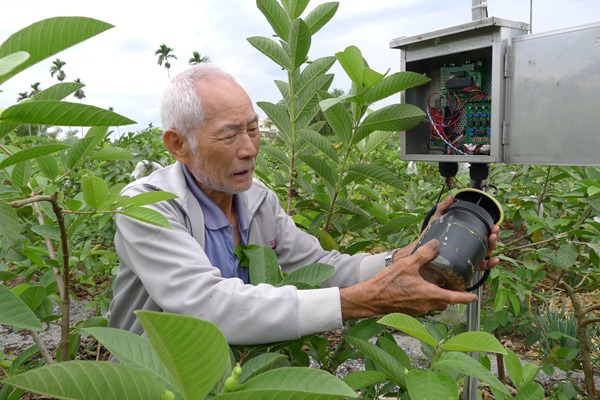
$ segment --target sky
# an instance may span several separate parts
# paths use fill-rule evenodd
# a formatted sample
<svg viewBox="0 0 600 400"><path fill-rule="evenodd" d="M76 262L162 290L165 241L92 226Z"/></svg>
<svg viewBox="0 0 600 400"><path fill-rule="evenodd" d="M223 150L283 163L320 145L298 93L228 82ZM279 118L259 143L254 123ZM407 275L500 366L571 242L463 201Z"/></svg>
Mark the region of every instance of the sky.
<svg viewBox="0 0 600 400"><path fill-rule="evenodd" d="M201 0L191 1L173 0L166 2L126 0L87 1L83 0L3 0L0 16L0 43L19 30L37 21L58 16L85 16L113 24L114 28L49 58L11 78L0 87L0 107L6 108L15 103L19 92L30 91L33 83L40 82L42 90L58 82L49 73L53 59L59 58L65 62L66 82L79 78L84 83L85 103L104 108L113 107L114 111L134 120L138 123L119 128L120 132L137 131L150 125L161 127L158 107L160 96L168 81L167 70L157 64L158 57L154 53L162 43L173 48L177 59L171 61L170 76L186 68L194 50L209 57L212 63L223 67L243 82L253 101L267 101L275 103L282 99L273 80L287 80L284 71L248 43L246 38L253 36L270 36L274 33L253 0ZM428 0L339 0L339 8L334 18L314 36L309 54L310 59L333 55L351 45L358 46L371 68L383 73L389 69L391 73L399 71L399 50L390 48L390 40L405 36L412 36L471 22L471 0L432 1ZM533 0L532 31L538 33L581 25L600 21L600 0ZM515 21L530 22L530 0L487 0L488 15ZM338 88L347 92L351 83L337 63L331 70L335 75L331 89ZM306 10L312 10L325 0L312 0ZM264 117L262 111L256 107L259 116ZM70 95L68 101L79 101Z"/></svg>

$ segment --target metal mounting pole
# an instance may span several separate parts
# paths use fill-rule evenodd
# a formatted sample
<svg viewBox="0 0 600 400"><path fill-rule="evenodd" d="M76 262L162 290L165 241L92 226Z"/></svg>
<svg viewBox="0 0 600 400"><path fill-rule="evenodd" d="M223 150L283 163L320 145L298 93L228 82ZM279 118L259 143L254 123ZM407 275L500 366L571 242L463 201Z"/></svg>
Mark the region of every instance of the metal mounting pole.
<svg viewBox="0 0 600 400"><path fill-rule="evenodd" d="M480 19L484 19L488 17L487 8L487 2L483 0L472 0L472 21L478 20Z"/></svg>
<svg viewBox="0 0 600 400"><path fill-rule="evenodd" d="M470 176L470 187L483 190L485 181L489 178L489 164L476 163L472 163L469 168ZM467 305L467 318L466 322L468 331L480 331L480 303L478 299L476 301ZM465 383L464 398L467 400L477 400L478 389L478 381L476 378L468 376ZM481 278L481 271L476 271L473 278L473 282L478 282ZM482 293L482 286L476 289L475 294L480 298ZM479 353L471 353L471 355L474 359L479 360Z"/></svg>

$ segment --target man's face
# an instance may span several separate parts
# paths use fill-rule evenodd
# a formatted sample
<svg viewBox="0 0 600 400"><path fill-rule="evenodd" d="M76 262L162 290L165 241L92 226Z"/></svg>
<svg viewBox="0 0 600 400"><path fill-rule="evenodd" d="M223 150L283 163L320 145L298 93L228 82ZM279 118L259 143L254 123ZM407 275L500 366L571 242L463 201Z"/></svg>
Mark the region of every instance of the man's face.
<svg viewBox="0 0 600 400"><path fill-rule="evenodd" d="M188 166L190 170L202 189L209 195L214 192L220 192L228 194L240 193L251 187L256 157L259 149L260 135L257 115L254 110L250 99L244 90L237 84L223 79L219 79L208 84L204 84L198 91L203 101L203 108L206 119L205 124L196 134L196 145L192 147L192 156Z"/></svg>

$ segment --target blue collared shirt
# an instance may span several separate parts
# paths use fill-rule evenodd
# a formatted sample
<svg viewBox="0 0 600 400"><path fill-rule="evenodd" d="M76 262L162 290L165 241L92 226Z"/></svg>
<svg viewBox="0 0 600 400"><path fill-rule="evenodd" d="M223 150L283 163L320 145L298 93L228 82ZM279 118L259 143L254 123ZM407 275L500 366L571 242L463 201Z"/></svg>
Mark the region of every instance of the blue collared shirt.
<svg viewBox="0 0 600 400"><path fill-rule="evenodd" d="M185 165L184 164L183 169L187 185L190 190L199 203L204 215L205 231L205 246L204 250L213 266L217 267L221 272L222 277L227 278L236 277L242 279L245 283L249 283L249 273L248 268L243 267L239 267L239 259L235 254L234 229L223 212L199 187ZM247 245L248 239L249 217L238 194L233 194L233 205L236 210L238 221L238 229L240 233L242 244Z"/></svg>

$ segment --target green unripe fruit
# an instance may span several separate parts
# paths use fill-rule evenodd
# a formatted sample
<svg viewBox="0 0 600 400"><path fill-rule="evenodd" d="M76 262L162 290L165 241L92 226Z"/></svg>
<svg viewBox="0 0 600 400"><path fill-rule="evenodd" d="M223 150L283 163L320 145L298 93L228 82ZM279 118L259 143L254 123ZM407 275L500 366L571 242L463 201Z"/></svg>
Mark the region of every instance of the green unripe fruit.
<svg viewBox="0 0 600 400"><path fill-rule="evenodd" d="M174 393L170 391L165 389L162 393L161 396L161 400L175 400L176 398Z"/></svg>
<svg viewBox="0 0 600 400"><path fill-rule="evenodd" d="M225 380L224 387L224 392L227 393L232 391L235 390L238 384L238 378L234 376L230 376Z"/></svg>
<svg viewBox="0 0 600 400"><path fill-rule="evenodd" d="M233 368L232 372L232 376L240 378L242 371L242 369L239 363L236 363L236 366Z"/></svg>

